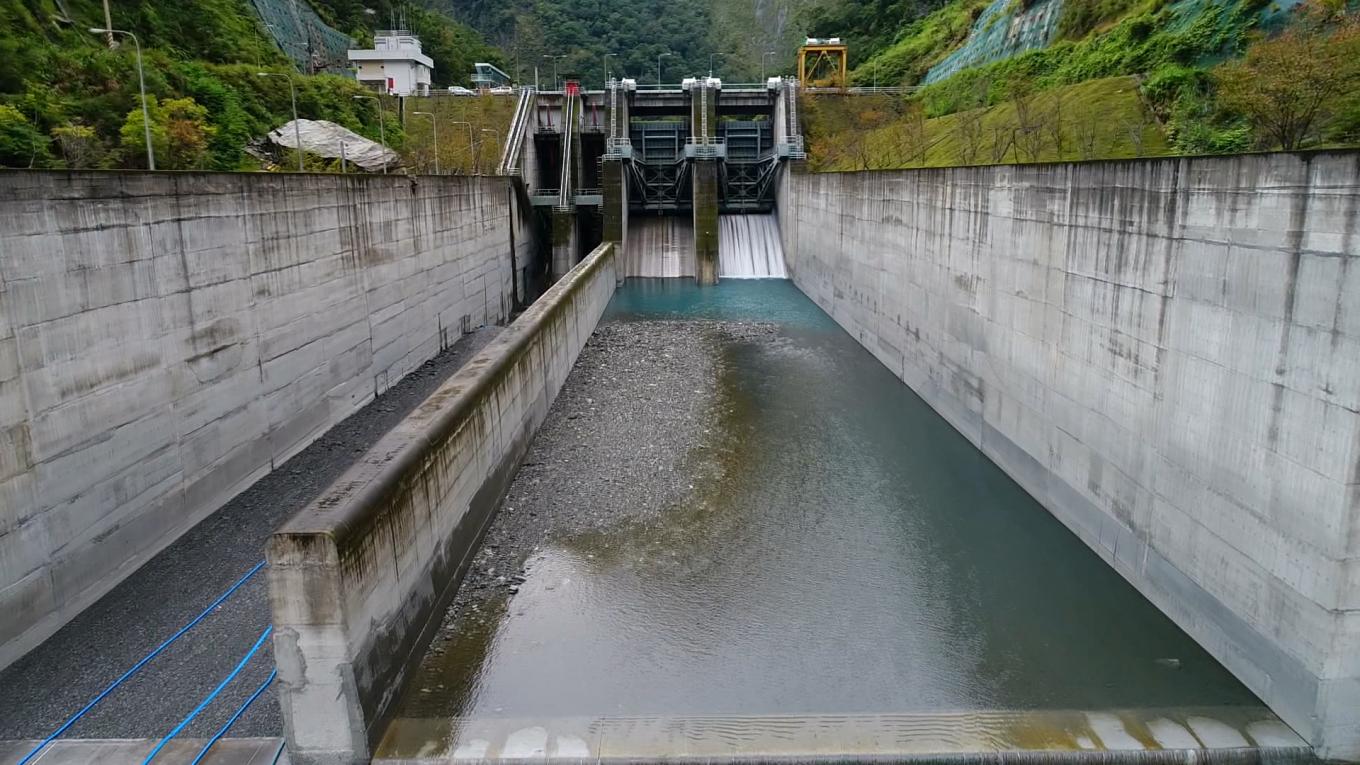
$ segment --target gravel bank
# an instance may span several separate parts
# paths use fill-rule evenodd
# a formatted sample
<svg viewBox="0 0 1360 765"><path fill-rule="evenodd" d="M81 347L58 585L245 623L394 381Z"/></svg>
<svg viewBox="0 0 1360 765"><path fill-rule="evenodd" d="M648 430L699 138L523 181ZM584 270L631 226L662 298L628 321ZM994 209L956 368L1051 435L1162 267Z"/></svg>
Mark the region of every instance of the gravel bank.
<svg viewBox="0 0 1360 765"><path fill-rule="evenodd" d="M492 603L514 595L533 554L549 543L578 535L604 531L623 523L644 521L684 502L706 472L715 469L705 452L706 436L721 404L717 384L722 365L722 343L773 337L776 328L769 324L684 320L602 323L586 345L532 445L430 649L430 659L418 674L439 673L437 659L472 618L480 623ZM418 677L412 691L428 683Z"/></svg>
<svg viewBox="0 0 1360 765"><path fill-rule="evenodd" d="M402 380L399 384L347 419L180 538L27 656L0 672L0 739L44 738L160 642L190 620L263 557L266 539L280 523L307 505L377 441L499 333L499 328L482 328L470 334ZM160 738L205 697L244 655L270 620L264 576L258 575L215 612L139 672L69 730L63 738ZM210 736L265 678L273 665L272 646L267 643L240 677L181 735L188 737ZM270 736L282 733L279 706L273 692L259 698L231 731L231 736Z"/></svg>

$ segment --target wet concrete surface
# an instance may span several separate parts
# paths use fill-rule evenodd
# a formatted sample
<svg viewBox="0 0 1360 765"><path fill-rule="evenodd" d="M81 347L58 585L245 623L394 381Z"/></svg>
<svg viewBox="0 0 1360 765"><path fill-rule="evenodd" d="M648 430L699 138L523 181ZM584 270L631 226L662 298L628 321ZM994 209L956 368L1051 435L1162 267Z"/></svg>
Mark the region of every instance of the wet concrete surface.
<svg viewBox="0 0 1360 765"><path fill-rule="evenodd" d="M504 723L510 737L572 721L632 719L819 719L856 716L1072 710L1246 710L1248 717L1277 722L1253 695L786 281L729 283L710 290L678 282L625 284L542 429L479 558L480 578L465 591L408 688L379 754L391 757L458 746L460 729ZM673 452L658 461L657 443Z"/></svg>
<svg viewBox="0 0 1360 765"><path fill-rule="evenodd" d="M40 739L48 735L135 663L200 612L263 558L266 539L280 523L300 510L500 331L485 327L470 334L340 424L180 538L32 652L0 673L0 740ZM263 570L202 622L127 681L64 734L63 738L137 739L162 737L203 699L240 660L271 621ZM272 645L267 643L238 677L182 735L190 737L212 735L265 679L273 666ZM272 736L282 733L279 706L272 690L261 696L231 730L232 736Z"/></svg>

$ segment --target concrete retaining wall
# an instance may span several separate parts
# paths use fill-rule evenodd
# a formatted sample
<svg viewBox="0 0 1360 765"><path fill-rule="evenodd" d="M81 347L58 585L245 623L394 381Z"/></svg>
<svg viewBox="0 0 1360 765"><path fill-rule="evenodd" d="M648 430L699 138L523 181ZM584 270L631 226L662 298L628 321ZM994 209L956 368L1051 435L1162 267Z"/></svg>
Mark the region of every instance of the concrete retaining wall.
<svg viewBox="0 0 1360 765"><path fill-rule="evenodd" d="M0 594L0 667L30 649L194 524L474 326L506 319L510 306L510 209L505 180L303 175L2 172L0 178Z"/></svg>
<svg viewBox="0 0 1360 765"><path fill-rule="evenodd" d="M345 763L366 761L389 705L401 691L408 667L426 647L457 587L481 535L530 442L614 292L617 274L613 244L604 244L570 272L464 368L383 439L331 488L274 535L268 548L269 578L281 699L294 763Z"/></svg>
<svg viewBox="0 0 1360 765"><path fill-rule="evenodd" d="M1360 758L1360 156L1339 153L787 176L779 197L785 249L796 284L858 340L1329 757Z"/></svg>

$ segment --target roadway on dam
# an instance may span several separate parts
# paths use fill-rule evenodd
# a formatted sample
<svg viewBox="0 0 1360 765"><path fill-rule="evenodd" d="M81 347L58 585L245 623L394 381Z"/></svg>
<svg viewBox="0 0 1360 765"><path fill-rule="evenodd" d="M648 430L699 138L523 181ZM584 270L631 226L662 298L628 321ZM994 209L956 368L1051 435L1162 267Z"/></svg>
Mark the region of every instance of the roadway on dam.
<svg viewBox="0 0 1360 765"><path fill-rule="evenodd" d="M438 637L416 671L377 753L379 759L440 761L550 756L582 758L875 756L987 749L1154 750L1160 748L1297 746L1300 742L1254 696L787 281L758 279L699 289L688 280L631 280L621 287L538 436Z"/></svg>

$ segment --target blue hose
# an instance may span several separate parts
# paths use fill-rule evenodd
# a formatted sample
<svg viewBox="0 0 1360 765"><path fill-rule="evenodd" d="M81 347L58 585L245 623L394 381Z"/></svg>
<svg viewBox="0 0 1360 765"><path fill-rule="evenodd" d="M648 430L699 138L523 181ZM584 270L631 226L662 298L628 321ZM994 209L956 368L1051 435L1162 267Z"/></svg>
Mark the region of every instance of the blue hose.
<svg viewBox="0 0 1360 765"><path fill-rule="evenodd" d="M265 561L261 561L214 601L196 617L180 629L139 661L88 703L78 712L47 737L19 761L18 765L25 765L54 740L60 736L124 682L205 618L248 581L265 566Z"/></svg>
<svg viewBox="0 0 1360 765"><path fill-rule="evenodd" d="M272 632L272 624L264 630L252 647L229 674L220 682L214 690L210 693L153 748L143 761L142 765L148 765L161 750L177 735L195 719L221 692L225 687L231 683L264 644Z"/></svg>
<svg viewBox="0 0 1360 765"><path fill-rule="evenodd" d="M270 686L277 676L277 671L275 667L266 679L213 736L206 743L195 758L191 761L190 765L198 765L207 755L209 751L230 729L243 715L259 696Z"/></svg>

